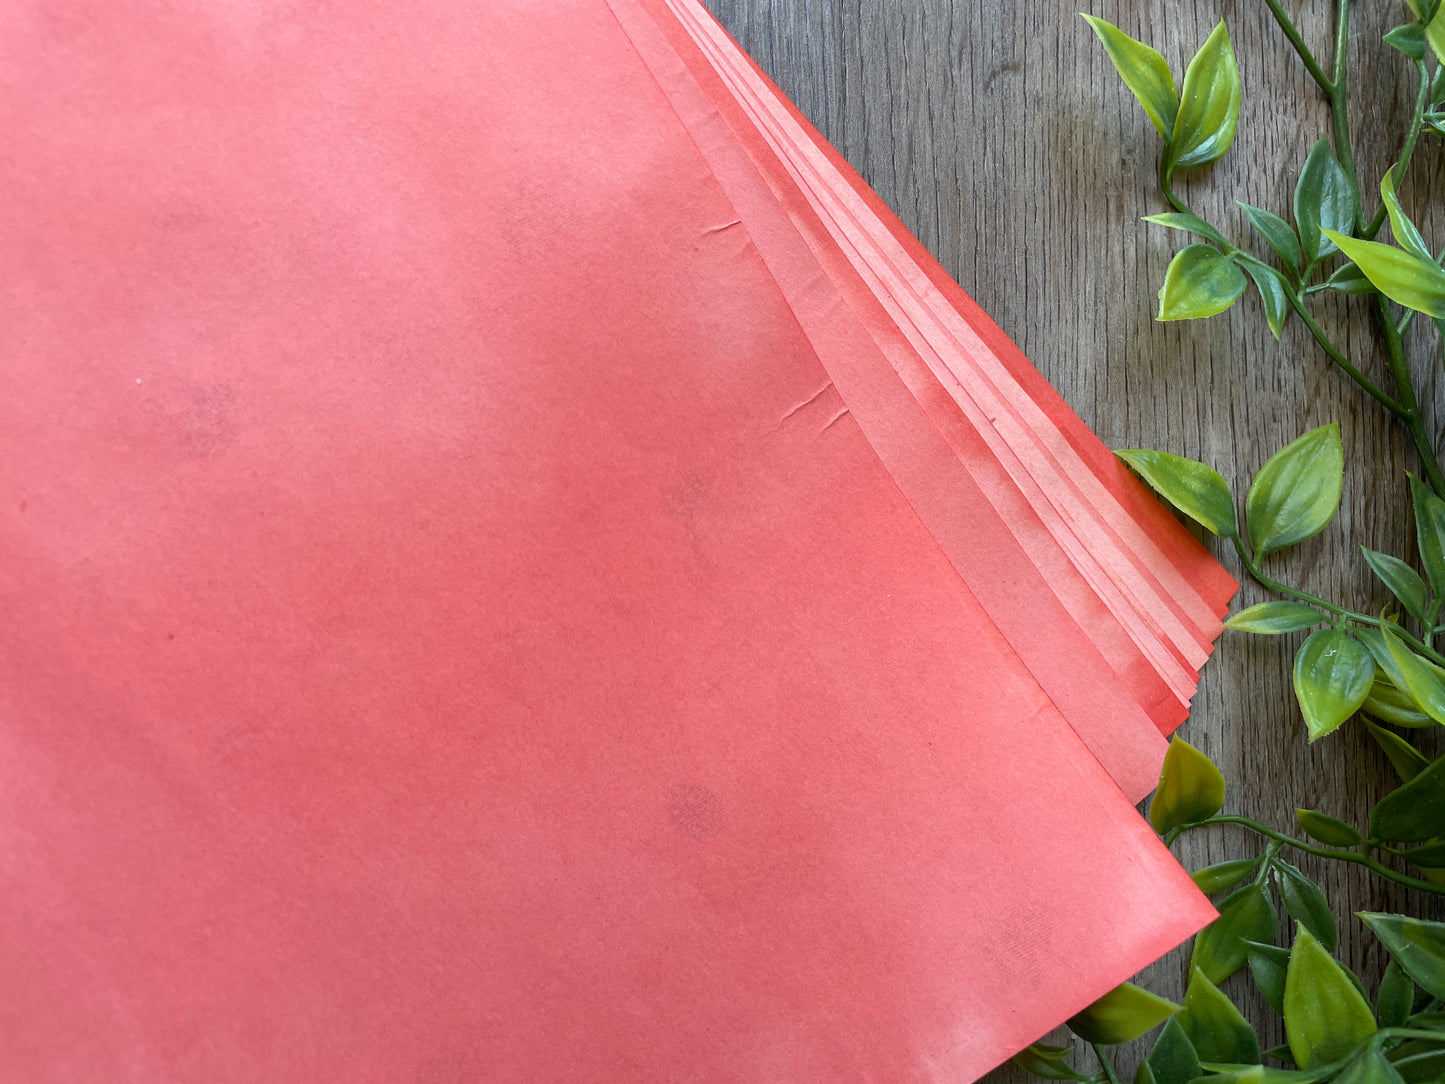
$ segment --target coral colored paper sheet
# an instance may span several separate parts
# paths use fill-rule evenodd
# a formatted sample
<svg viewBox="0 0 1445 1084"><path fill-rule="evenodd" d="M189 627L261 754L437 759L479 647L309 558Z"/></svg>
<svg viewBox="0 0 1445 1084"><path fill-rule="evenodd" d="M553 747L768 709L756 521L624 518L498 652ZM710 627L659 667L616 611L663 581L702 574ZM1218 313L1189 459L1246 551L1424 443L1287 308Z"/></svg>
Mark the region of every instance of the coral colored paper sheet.
<svg viewBox="0 0 1445 1084"><path fill-rule="evenodd" d="M926 1080L975 1078L1195 931L1214 914L977 596L993 551L958 569L831 376L723 186L605 3L589 0L387 5L356 2L322 10L156 0L76 0L1 8L0 320L9 331L0 385L0 948L0 1035L9 1071L25 1081L204 1080ZM1077 681L1126 694L1087 640Z"/></svg>

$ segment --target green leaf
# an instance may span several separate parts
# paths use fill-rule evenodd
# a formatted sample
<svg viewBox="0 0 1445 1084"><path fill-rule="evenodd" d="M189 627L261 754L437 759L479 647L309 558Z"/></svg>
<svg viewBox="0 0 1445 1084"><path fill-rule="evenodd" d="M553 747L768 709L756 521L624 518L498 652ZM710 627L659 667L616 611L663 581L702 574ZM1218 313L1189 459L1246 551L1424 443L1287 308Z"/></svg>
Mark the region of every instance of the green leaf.
<svg viewBox="0 0 1445 1084"><path fill-rule="evenodd" d="M1138 101L1162 138L1168 143L1172 135L1178 110L1178 96L1172 74L1165 59L1153 48L1129 36L1107 21L1086 14L1081 16L1093 28L1122 79Z"/></svg>
<svg viewBox="0 0 1445 1084"><path fill-rule="evenodd" d="M1274 906L1263 889L1257 885L1250 885L1227 897L1219 907L1219 917L1196 936L1191 957L1191 968L1198 970L1213 983L1221 983L1246 963L1248 953L1247 942L1267 943L1273 939L1277 928L1277 916Z"/></svg>
<svg viewBox="0 0 1445 1084"><path fill-rule="evenodd" d="M1302 264L1302 253L1299 240L1293 228L1281 217L1261 208L1244 203L1240 204L1254 228L1278 255L1289 270L1298 271Z"/></svg>
<svg viewBox="0 0 1445 1084"><path fill-rule="evenodd" d="M1062 1059L1072 1052L1072 1048L1047 1046L1043 1044L1033 1044L1010 1059L1032 1075L1045 1079L1082 1081L1088 1078L1076 1071Z"/></svg>
<svg viewBox="0 0 1445 1084"><path fill-rule="evenodd" d="M1401 856L1415 865L1423 869L1445 869L1445 839L1433 839L1422 845L1402 852Z"/></svg>
<svg viewBox="0 0 1445 1084"><path fill-rule="evenodd" d="M1314 145L1304 165L1294 193L1294 214L1306 260L1311 264L1335 251L1336 245L1323 234L1324 229L1351 233L1358 208L1354 190L1327 140L1321 139Z"/></svg>
<svg viewBox="0 0 1445 1084"><path fill-rule="evenodd" d="M1418 709L1409 694L1399 689L1385 671L1377 670L1375 681L1361 711L1393 725L1414 728L1430 727L1436 725L1433 719ZM1392 657L1388 664L1393 672L1394 664ZM1383 637L1377 637L1379 643L1383 646Z"/></svg>
<svg viewBox="0 0 1445 1084"><path fill-rule="evenodd" d="M1412 59L1419 60L1424 58L1427 44L1424 27L1417 23L1398 26L1383 36L1384 42Z"/></svg>
<svg viewBox="0 0 1445 1084"><path fill-rule="evenodd" d="M1423 842L1445 834L1445 757L1432 762L1413 778L1385 796L1375 807L1371 815L1370 828L1372 838L1404 842Z"/></svg>
<svg viewBox="0 0 1445 1084"><path fill-rule="evenodd" d="M1142 1061L1137 1067L1134 1079L1133 1084L1158 1084L1157 1079L1151 1067L1147 1061Z"/></svg>
<svg viewBox="0 0 1445 1084"><path fill-rule="evenodd" d="M1333 291L1348 295L1357 295L1376 292L1370 281L1354 263L1344 263L1325 281L1324 286Z"/></svg>
<svg viewBox="0 0 1445 1084"><path fill-rule="evenodd" d="M1164 321L1206 318L1225 311L1240 297L1247 285L1246 276L1233 261L1209 244L1196 243L1188 246L1175 255L1167 269L1164 283L1158 294L1160 306L1157 320Z"/></svg>
<svg viewBox="0 0 1445 1084"><path fill-rule="evenodd" d="M1435 260L1428 246L1415 225L1404 212L1399 202L1393 178L1393 169L1396 167L1392 166L1386 172L1381 182L1381 195L1390 219L1393 237L1397 245L1414 255L1433 264Z"/></svg>
<svg viewBox="0 0 1445 1084"><path fill-rule="evenodd" d="M1125 982L1068 1021L1068 1027L1085 1042L1108 1044L1129 1042L1143 1035L1179 1011L1181 1007L1129 982Z"/></svg>
<svg viewBox="0 0 1445 1084"><path fill-rule="evenodd" d="M1445 924L1395 914L1362 912L1358 917L1371 929L1409 977L1433 997L1445 1000Z"/></svg>
<svg viewBox="0 0 1445 1084"><path fill-rule="evenodd" d="M1245 264L1244 269L1256 285L1266 317L1267 323L1275 338L1279 340L1284 323L1290 312L1288 297L1289 288L1283 276L1271 268L1253 264Z"/></svg>
<svg viewBox="0 0 1445 1084"><path fill-rule="evenodd" d="M1407 694L1414 705L1436 722L1445 723L1445 673L1404 645L1387 625L1382 624L1379 631L1394 666L1388 671L1392 681Z"/></svg>
<svg viewBox="0 0 1445 1084"><path fill-rule="evenodd" d="M1384 243L1352 239L1328 229L1325 234L1355 263L1378 291L1399 304L1437 318L1445 317L1445 272L1433 263L1403 250Z"/></svg>
<svg viewBox="0 0 1445 1084"><path fill-rule="evenodd" d="M1296 808L1297 817L1302 829L1312 838L1320 842L1337 847L1352 847L1362 842L1363 838L1358 831L1342 820L1314 811Z"/></svg>
<svg viewBox="0 0 1445 1084"><path fill-rule="evenodd" d="M1223 805L1225 784L1222 774L1206 755L1176 735L1171 740L1162 764L1159 784L1150 806L1149 816L1151 824L1162 836L1177 826L1198 821L1218 813Z"/></svg>
<svg viewBox="0 0 1445 1084"><path fill-rule="evenodd" d="M1411 474L1409 480L1415 518L1418 544L1422 566L1435 597L1445 597L1445 502L1424 483Z"/></svg>
<svg viewBox="0 0 1445 1084"><path fill-rule="evenodd" d="M1284 1015L1286 1035L1297 1064L1306 1070L1337 1061L1349 1055L1377 1030L1371 1007L1340 965L1306 928L1300 927L1291 952L1284 993Z"/></svg>
<svg viewBox="0 0 1445 1084"><path fill-rule="evenodd" d="M1382 978L1377 994L1376 1012L1380 1027L1401 1027L1411 1014L1415 993L1415 984L1397 961L1391 958Z"/></svg>
<svg viewBox="0 0 1445 1084"><path fill-rule="evenodd" d="M1157 493L1179 511L1194 520L1207 530L1222 537L1233 538L1238 532L1234 501L1222 476L1211 467L1190 459L1164 452L1132 448L1114 453Z"/></svg>
<svg viewBox="0 0 1445 1084"><path fill-rule="evenodd" d="M1328 952L1333 952L1337 943L1338 932L1336 922L1324 894L1317 885L1294 866L1276 858L1274 864L1276 878L1287 912L1319 941Z"/></svg>
<svg viewBox="0 0 1445 1084"><path fill-rule="evenodd" d="M1334 1079L1337 1084L1405 1084L1403 1079L1377 1046L1372 1046L1360 1052Z"/></svg>
<svg viewBox="0 0 1445 1084"><path fill-rule="evenodd" d="M1253 1028L1224 994L1199 969L1193 968L1182 1008L1177 1020L1202 1061L1259 1064L1260 1048Z"/></svg>
<svg viewBox="0 0 1445 1084"><path fill-rule="evenodd" d="M1331 1075L1329 1071L1319 1070L1308 1072L1281 1069L1259 1065L1228 1071L1213 1071L1222 1068L1222 1063L1204 1063L1203 1068L1213 1074L1201 1079L1209 1084L1315 1084L1326 1079Z"/></svg>
<svg viewBox="0 0 1445 1084"><path fill-rule="evenodd" d="M1441 1046L1439 1040L1429 1040L1415 1039L1393 1048L1389 1056L1401 1078L1409 1084L1438 1084L1445 1076L1445 1047Z"/></svg>
<svg viewBox="0 0 1445 1084"><path fill-rule="evenodd" d="M1149 1066L1156 1084L1189 1084L1202 1073L1200 1060L1192 1044L1177 1019L1173 1018L1166 1022L1144 1063Z"/></svg>
<svg viewBox="0 0 1445 1084"><path fill-rule="evenodd" d="M1250 972L1257 988L1266 1002L1276 1013L1283 1014L1283 998L1290 953L1288 949L1250 941L1247 945L1247 958Z"/></svg>
<svg viewBox="0 0 1445 1084"><path fill-rule="evenodd" d="M1428 759L1399 735L1384 729L1366 719L1367 728L1385 753L1403 782L1408 782L1420 774L1431 763Z"/></svg>
<svg viewBox="0 0 1445 1084"><path fill-rule="evenodd" d="M1311 634L1297 653L1293 671L1294 689L1312 742L1333 731L1360 708L1371 690L1376 665L1368 650L1349 635L1336 629L1323 629Z"/></svg>
<svg viewBox="0 0 1445 1084"><path fill-rule="evenodd" d="M1423 579L1416 570L1399 558L1361 546L1362 553L1368 565L1402 605L1408 614L1424 622L1428 601L1428 590Z"/></svg>
<svg viewBox="0 0 1445 1084"><path fill-rule="evenodd" d="M1258 866L1262 856L1256 856L1255 858L1226 861L1196 871L1191 876L1197 887L1206 894L1212 894L1234 886L1251 875Z"/></svg>
<svg viewBox="0 0 1445 1084"><path fill-rule="evenodd" d="M1222 157L1232 144L1235 135L1241 102L1241 86L1236 60L1225 24L1221 21L1186 68L1178 110L1166 153L1168 169L1205 165Z"/></svg>
<svg viewBox="0 0 1445 1084"><path fill-rule="evenodd" d="M1339 507L1343 478L1343 452L1338 423L1332 423L1309 431L1288 444L1265 463L1252 483L1246 501L1246 518L1249 535L1258 561L1268 554L1317 534L1330 522Z"/></svg>
<svg viewBox="0 0 1445 1084"><path fill-rule="evenodd" d="M1186 212L1170 212L1144 216L1143 221L1174 229L1197 234L1222 247L1228 247L1229 243L1215 228L1194 214Z"/></svg>
<svg viewBox="0 0 1445 1084"><path fill-rule="evenodd" d="M1327 615L1306 604L1289 601L1269 601L1249 607L1230 616L1224 623L1226 628L1257 634L1284 634L1302 630L1328 620Z"/></svg>

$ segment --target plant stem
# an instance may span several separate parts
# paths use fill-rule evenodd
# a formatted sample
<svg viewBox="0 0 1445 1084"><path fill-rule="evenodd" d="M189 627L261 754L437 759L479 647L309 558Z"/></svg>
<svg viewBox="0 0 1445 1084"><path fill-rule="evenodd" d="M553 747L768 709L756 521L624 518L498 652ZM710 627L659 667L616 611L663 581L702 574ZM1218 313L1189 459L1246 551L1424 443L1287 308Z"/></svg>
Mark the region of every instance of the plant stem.
<svg viewBox="0 0 1445 1084"><path fill-rule="evenodd" d="M1293 22L1283 10L1278 0L1266 0L1267 5L1280 28L1301 59L1310 75L1327 95L1331 93L1333 89L1330 81L1303 40Z"/></svg>
<svg viewBox="0 0 1445 1084"><path fill-rule="evenodd" d="M1368 378L1339 350L1309 313L1298 294L1290 289L1288 296L1291 306L1299 316L1328 357L1360 387L1392 414L1403 418L1404 407Z"/></svg>
<svg viewBox="0 0 1445 1084"><path fill-rule="evenodd" d="M1430 85L1429 73L1423 61L1415 61L1419 83L1410 123L1395 170L1394 180L1397 192L1403 185L1421 129L1424 113L1428 104ZM1361 235L1364 239L1374 240L1388 213L1383 201Z"/></svg>
<svg viewBox="0 0 1445 1084"><path fill-rule="evenodd" d="M1333 74L1328 91L1330 100L1336 156L1356 194L1356 230L1358 234L1361 217L1358 183L1350 135L1348 104L1348 29L1351 0L1337 0L1333 69Z"/></svg>
<svg viewBox="0 0 1445 1084"><path fill-rule="evenodd" d="M1120 1084L1116 1070L1101 1043L1090 1043L1092 1048L1110 1084Z"/></svg>
<svg viewBox="0 0 1445 1084"><path fill-rule="evenodd" d="M1169 151L1167 147L1161 154L1158 170L1158 183L1161 191L1167 201L1174 211L1181 213L1192 213L1187 205L1175 195L1172 189L1172 170L1169 163Z"/></svg>
<svg viewBox="0 0 1445 1084"><path fill-rule="evenodd" d="M1403 409L1400 416L1420 458L1427 482L1437 495L1445 495L1445 477L1430 438L1423 425L1422 415L1413 382L1403 350L1402 337L1384 296L1375 295L1375 317L1386 343L1389 365Z"/></svg>

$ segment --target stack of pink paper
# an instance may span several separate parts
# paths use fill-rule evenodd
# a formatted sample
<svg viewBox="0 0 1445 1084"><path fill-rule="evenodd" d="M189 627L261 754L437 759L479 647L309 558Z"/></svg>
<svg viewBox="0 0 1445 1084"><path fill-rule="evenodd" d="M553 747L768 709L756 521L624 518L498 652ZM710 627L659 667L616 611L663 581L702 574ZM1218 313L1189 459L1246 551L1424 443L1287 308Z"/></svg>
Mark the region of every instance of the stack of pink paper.
<svg viewBox="0 0 1445 1084"><path fill-rule="evenodd" d="M694 0L432 0L405 8L363 0L309 6L254 0L42 0L0 7L0 324L0 548L0 1031L9 1072L26 1081L677 1081L965 1080L978 1076L1190 935L1214 913L1132 807L1152 785L1235 584L1114 459Z"/></svg>

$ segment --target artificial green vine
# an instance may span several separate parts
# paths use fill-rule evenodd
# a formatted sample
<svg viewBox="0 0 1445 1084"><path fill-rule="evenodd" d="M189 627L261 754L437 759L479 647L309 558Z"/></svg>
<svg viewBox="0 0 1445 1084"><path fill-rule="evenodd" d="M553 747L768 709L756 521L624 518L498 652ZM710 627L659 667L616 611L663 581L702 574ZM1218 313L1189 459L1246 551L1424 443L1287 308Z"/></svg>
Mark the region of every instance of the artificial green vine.
<svg viewBox="0 0 1445 1084"><path fill-rule="evenodd" d="M1085 16L1163 141L1156 182L1168 209L1145 220L1199 237L1174 255L1159 293L1159 320L1206 318L1229 309L1253 285L1276 339L1291 316L1300 320L1327 359L1404 428L1418 456L1421 477L1409 477L1420 569L1395 555L1364 549L1361 555L1398 604L1382 614L1365 614L1282 581L1268 570L1270 556L1319 533L1337 514L1343 488L1344 453L1337 424L1306 432L1270 458L1248 487L1242 515L1225 479L1205 464L1166 452L1133 449L1118 455L1175 508L1230 545L1246 573L1277 597L1230 616L1227 627L1254 634L1309 633L1294 656L1293 687L1312 742L1357 718L1382 748L1401 779L1359 827L1312 810L1297 810L1299 836L1224 811L1225 781L1208 757L1177 737L1169 748L1149 817L1166 844L1201 829L1245 829L1264 844L1256 856L1219 863L1192 874L1199 888L1218 899L1219 918L1194 939L1182 1005L1126 982L1068 1022L1093 1053L1098 1069L1086 1075L1073 1065L1074 1047L1034 1044L1014 1061L1046 1079L1115 1084L1121 1079L1107 1049L1159 1030L1134 1084L1345 1081L1364 1084L1445 1080L1445 925L1394 913L1359 915L1392 958L1374 995L1335 957L1339 928L1324 892L1284 856L1292 851L1360 866L1386 881L1431 895L1445 895L1445 757L1431 761L1405 737L1413 730L1445 725L1445 652L1436 644L1445 628L1445 479L1405 352L1405 334L1418 312L1436 321L1445 366L1445 269L1399 201L1399 192L1424 133L1445 134L1445 23L1440 0L1413 0L1413 19L1383 36L1412 65L1418 84L1397 160L1379 182L1380 204L1368 217L1351 142L1347 48L1352 0L1335 0L1333 52L1327 63L1314 55L1279 0L1265 0L1281 32L1331 106L1331 128L1302 162L1288 220L1260 207L1242 205L1264 256L1231 240L1192 209L1173 187L1177 172L1218 161L1233 143L1241 102L1241 80L1226 27L1221 21L1189 63L1180 89L1162 55L1101 19ZM1323 330L1309 306L1322 292L1359 296L1383 345L1385 380L1375 380ZM1288 1043L1268 1051L1220 985L1245 968L1266 1003L1282 1017ZM1291 926L1288 946L1279 944L1281 907ZM1388 221L1391 244L1377 240Z"/></svg>

